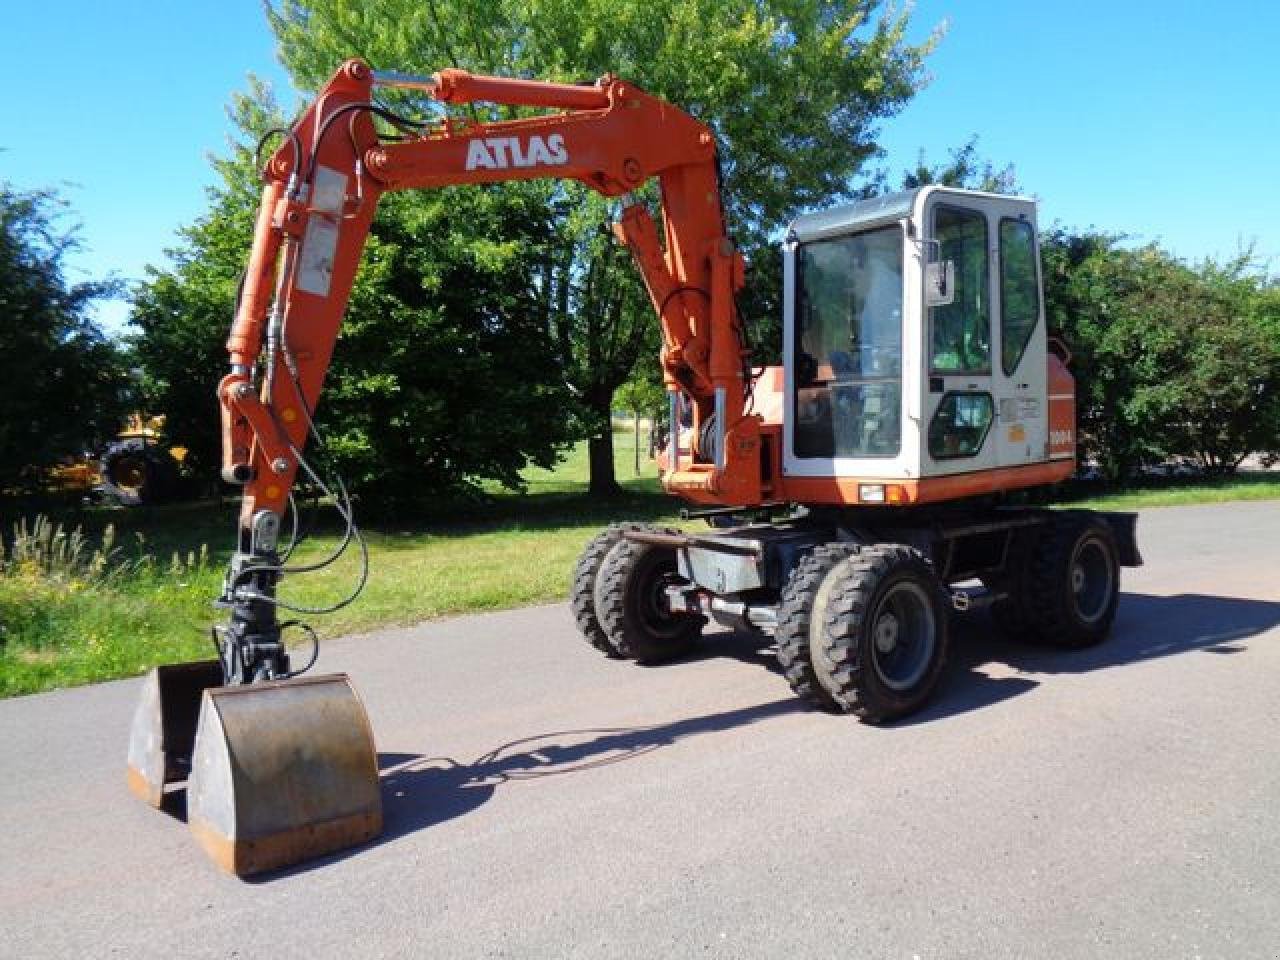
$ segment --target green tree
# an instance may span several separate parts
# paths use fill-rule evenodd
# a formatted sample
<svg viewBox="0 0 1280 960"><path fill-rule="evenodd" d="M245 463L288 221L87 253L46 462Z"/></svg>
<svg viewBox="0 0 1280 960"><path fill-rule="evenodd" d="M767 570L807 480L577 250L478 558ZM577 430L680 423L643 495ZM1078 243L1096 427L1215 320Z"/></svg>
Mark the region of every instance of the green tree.
<svg viewBox="0 0 1280 960"><path fill-rule="evenodd" d="M934 40L916 46L904 42L907 15L882 11L880 0L492 0L370 0L357 6L342 0L280 0L268 8L285 63L299 87L314 90L345 57L361 56L375 65L423 73L450 65L488 73L577 82L614 71L713 125L720 142L727 213L737 241L752 262L769 262L768 239L793 213L852 195L854 180L875 152L876 121L896 113L922 84L922 63ZM511 203L538 205L553 229L545 244L525 260L540 311L558 348L560 368L589 412L591 489L602 494L616 489L608 416L614 391L627 379L640 355L653 351L655 321L633 267L600 229L612 215L608 204L573 183L544 182L505 186L494 191ZM774 295L756 286L744 300L749 304L768 303ZM452 229L465 235L468 225L456 217ZM468 114L482 118L496 114L467 107Z"/></svg>
<svg viewBox="0 0 1280 960"><path fill-rule="evenodd" d="M230 157L212 161L221 182L208 190L209 210L192 224L179 231L178 244L167 251L168 266L149 266L145 280L134 290L131 321L137 332L132 338L132 348L142 374L142 394L148 412L165 414L168 437L188 449L187 462L200 476L215 477L220 457L220 420L215 391L228 366L224 344L234 312L239 282L251 246L259 186L246 148L237 145ZM275 108L261 85L255 85L253 98L238 98L232 112L237 122L252 129L264 129Z"/></svg>
<svg viewBox="0 0 1280 960"><path fill-rule="evenodd" d="M1276 314L1267 306L1270 288L1243 259L1224 266L1209 262L1192 267L1153 244L1135 249L1125 248L1120 237L1095 232L1075 233L1056 227L1041 236L1049 330L1062 333L1073 352L1080 440L1085 455L1097 459L1112 481L1130 477L1140 466L1175 456L1193 458L1209 471L1232 472L1248 454L1280 448L1280 342L1275 335Z"/></svg>
<svg viewBox="0 0 1280 960"><path fill-rule="evenodd" d="M991 161L980 156L977 149L978 138L975 134L963 146L950 150L950 160L943 164L928 164L923 149L918 154L916 166L904 172L901 189L910 190L932 184L978 190L991 193L1014 194L1020 192L1013 164L998 169Z"/></svg>
<svg viewBox="0 0 1280 960"><path fill-rule="evenodd" d="M69 455L96 447L119 428L127 401L128 371L121 353L92 320L88 309L95 300L116 291L112 282L67 282L65 258L77 245L76 230L66 224L67 206L53 191L20 191L7 182L0 183L0 359L0 490L36 481L40 470Z"/></svg>

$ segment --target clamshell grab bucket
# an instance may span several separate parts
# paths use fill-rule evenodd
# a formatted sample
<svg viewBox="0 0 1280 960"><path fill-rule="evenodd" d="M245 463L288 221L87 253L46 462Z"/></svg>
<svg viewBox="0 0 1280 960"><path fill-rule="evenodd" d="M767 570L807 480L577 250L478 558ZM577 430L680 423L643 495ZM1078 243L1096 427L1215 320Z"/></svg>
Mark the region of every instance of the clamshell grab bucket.
<svg viewBox="0 0 1280 960"><path fill-rule="evenodd" d="M216 863L229 872L242 876L275 869L368 841L382 832L382 807L375 749L367 714L346 675L331 675L207 689L203 695L187 796L188 821L195 838Z"/></svg>
<svg viewBox="0 0 1280 960"><path fill-rule="evenodd" d="M166 784L184 781L188 778L202 696L205 689L220 686L223 681L222 667L216 659L162 666L153 669L146 675L132 722L128 749L127 782L132 792L149 805L157 808L161 806Z"/></svg>

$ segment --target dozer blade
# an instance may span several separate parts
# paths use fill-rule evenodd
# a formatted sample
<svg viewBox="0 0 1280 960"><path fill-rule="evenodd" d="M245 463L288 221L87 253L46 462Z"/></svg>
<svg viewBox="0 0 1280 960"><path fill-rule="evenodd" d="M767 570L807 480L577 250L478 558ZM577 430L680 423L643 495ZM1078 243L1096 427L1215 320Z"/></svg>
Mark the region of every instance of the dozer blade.
<svg viewBox="0 0 1280 960"><path fill-rule="evenodd" d="M211 660L156 667L148 673L133 717L128 750L127 782L132 792L153 807L161 807L165 784L187 780L203 690L223 684L221 663Z"/></svg>
<svg viewBox="0 0 1280 960"><path fill-rule="evenodd" d="M268 871L368 841L382 832L382 810L375 749L366 711L345 674L208 689L203 696L187 797L188 822L198 842L219 866L240 876Z"/></svg>

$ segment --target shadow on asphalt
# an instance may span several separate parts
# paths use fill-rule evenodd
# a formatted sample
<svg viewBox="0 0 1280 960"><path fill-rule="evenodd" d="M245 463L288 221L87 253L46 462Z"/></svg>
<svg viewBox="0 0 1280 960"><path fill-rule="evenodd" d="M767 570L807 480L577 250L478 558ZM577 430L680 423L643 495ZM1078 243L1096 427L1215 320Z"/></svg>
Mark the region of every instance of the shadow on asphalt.
<svg viewBox="0 0 1280 960"><path fill-rule="evenodd" d="M645 727L579 729L554 732L508 742L467 763L452 758L381 752L378 756L383 802L384 828L381 836L367 844L276 871L245 878L248 883L261 883L320 868L398 838L469 813L486 802L501 784L570 774L633 759L691 736L732 730L776 716L805 711L805 704L790 696L772 702Z"/></svg>
<svg viewBox="0 0 1280 960"><path fill-rule="evenodd" d="M903 721L875 729L889 732L939 720L996 704L1037 687L1042 681L1031 676L1089 672L1184 653L1237 654L1247 649L1245 640L1280 624L1280 603L1189 594L1166 597L1124 593L1111 637L1101 646L1077 651L1038 647L1004 637L986 613L976 612L954 618L950 664L931 706ZM385 752L378 757L384 805L384 834L370 845L377 845L467 814L486 802L501 784L570 774L637 758L688 737L731 730L810 708L789 695L767 703L645 727L583 729L553 732L509 742L472 761ZM710 633L695 659L732 659L778 672L769 640L746 633ZM261 882L321 867L367 848L358 847L250 880ZM982 668L991 663L1004 664L1025 675L992 678Z"/></svg>
<svg viewBox="0 0 1280 960"><path fill-rule="evenodd" d="M1029 676L989 676L982 668L988 664L1005 664L1024 674L1048 675L1090 672L1184 653L1237 654L1247 649L1246 640L1280 624L1280 602L1191 594L1164 596L1123 593L1111 636L1101 645L1083 650L1069 650L1035 645L1004 636L984 611L956 617L952 622L951 662L933 702L922 711L885 729L903 728L935 721L995 704L1035 688L1042 681Z"/></svg>
<svg viewBox="0 0 1280 960"><path fill-rule="evenodd" d="M566 775L630 760L690 737L740 728L775 716L803 711L806 706L791 696L766 703L644 727L579 729L544 734L507 743L470 762L464 764L448 757L430 758L405 754L379 754L384 804L384 842L464 814L484 803L504 783Z"/></svg>
<svg viewBox="0 0 1280 960"><path fill-rule="evenodd" d="M1195 651L1224 655L1243 652L1247 639L1280 624L1280 602L1191 594L1168 596L1122 593L1111 637L1099 646L1082 650L1068 650L1038 645L1004 636L984 610L952 617L950 663L930 706L909 718L879 728L889 730L931 722L995 704L1036 688L1042 681L1029 675L1081 673ZM781 674L770 639L746 633L710 633L694 659L733 659ZM1025 676L991 676L981 668L993 663L1006 664Z"/></svg>

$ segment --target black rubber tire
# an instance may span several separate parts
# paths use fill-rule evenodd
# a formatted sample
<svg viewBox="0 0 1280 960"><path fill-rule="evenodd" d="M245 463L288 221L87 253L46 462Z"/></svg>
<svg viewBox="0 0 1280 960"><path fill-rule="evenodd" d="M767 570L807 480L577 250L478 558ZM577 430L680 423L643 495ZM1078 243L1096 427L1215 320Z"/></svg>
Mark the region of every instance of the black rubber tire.
<svg viewBox="0 0 1280 960"><path fill-rule="evenodd" d="M137 506L153 504L161 501L167 497L173 484L175 472L164 453L157 447L139 438L131 438L111 443L100 459L101 491L125 506Z"/></svg>
<svg viewBox="0 0 1280 960"><path fill-rule="evenodd" d="M992 592L1008 594L1005 598L995 601L990 608L990 615L997 628L1010 640L1036 641L1035 618L1031 609L1030 570L1040 534L1038 526L1015 530L1005 563L1005 569L1001 574L983 578L984 585Z"/></svg>
<svg viewBox="0 0 1280 960"><path fill-rule="evenodd" d="M702 616L664 612L660 596L662 589L676 577L677 559L675 551L670 548L622 539L605 556L597 577L595 599L599 621L608 642L617 655L644 663L657 663L675 659L689 652L697 642L705 620Z"/></svg>
<svg viewBox="0 0 1280 960"><path fill-rule="evenodd" d="M621 659L622 655L616 651L610 643L600 622L596 606L596 594L599 572L606 556L622 539L625 530L642 528L642 523L618 523L611 525L593 538L584 549L576 565L570 589L570 605L578 627L585 640L593 647L610 658Z"/></svg>
<svg viewBox="0 0 1280 960"><path fill-rule="evenodd" d="M798 697L820 708L834 711L839 709L833 698L822 685L815 674L811 655L813 635L820 629L829 591L822 588L831 573L840 563L858 550L858 546L851 543L833 543L817 546L795 566L781 592L778 609L778 622L775 635L776 655L788 684Z"/></svg>
<svg viewBox="0 0 1280 960"><path fill-rule="evenodd" d="M1029 609L1034 631L1043 642L1061 647L1077 649L1092 646L1103 641L1109 633L1115 616L1120 590L1120 565L1115 537L1109 525L1099 517L1065 512L1052 518L1038 542L1030 567L1028 582Z"/></svg>
<svg viewBox="0 0 1280 960"><path fill-rule="evenodd" d="M869 545L844 560L829 574L830 594L812 658L816 676L840 711L853 714L869 724L899 719L919 709L929 699L945 667L949 640L949 617L945 594L930 562L915 548L896 544ZM890 665L877 659L877 628L887 626L889 613L897 611L892 623L900 624L904 613L916 620L920 643L911 672L906 677L889 678ZM898 633L895 629L891 642L896 646Z"/></svg>

